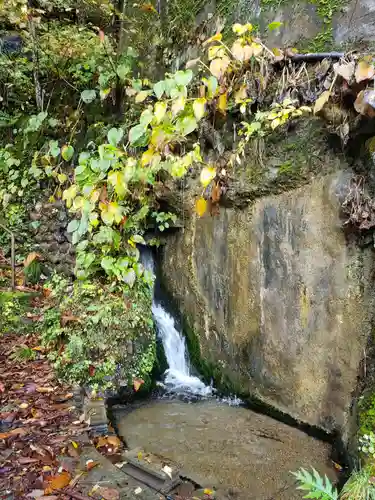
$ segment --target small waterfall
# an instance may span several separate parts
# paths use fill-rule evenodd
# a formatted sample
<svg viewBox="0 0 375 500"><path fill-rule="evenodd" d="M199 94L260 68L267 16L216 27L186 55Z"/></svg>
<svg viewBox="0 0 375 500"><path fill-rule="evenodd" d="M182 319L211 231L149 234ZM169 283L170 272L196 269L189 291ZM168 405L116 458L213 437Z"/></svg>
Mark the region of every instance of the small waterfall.
<svg viewBox="0 0 375 500"><path fill-rule="evenodd" d="M164 384L169 392L207 396L212 394L212 386L207 386L197 377L191 374L190 365L184 337L177 329L173 317L165 310L161 304L157 303L154 296L152 307L152 311L158 334L162 342L169 368L165 372ZM145 268L150 272L154 273L154 264L151 252L145 249L142 253L142 262Z"/></svg>

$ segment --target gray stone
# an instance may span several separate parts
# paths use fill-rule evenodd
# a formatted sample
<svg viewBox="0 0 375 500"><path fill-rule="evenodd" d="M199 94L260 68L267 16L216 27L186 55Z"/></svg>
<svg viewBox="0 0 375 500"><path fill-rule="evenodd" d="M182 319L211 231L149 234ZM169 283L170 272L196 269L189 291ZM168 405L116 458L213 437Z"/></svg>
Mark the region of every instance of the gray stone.
<svg viewBox="0 0 375 500"><path fill-rule="evenodd" d="M199 338L203 357L222 367L223 373L229 376L235 386L255 394L268 403L302 421L330 430L345 427L361 361L373 319L374 286L371 277L374 267L372 248L360 248L348 243L342 230L340 216L340 202L352 172L347 170L313 180L309 185L278 195L258 199L253 206L243 209L221 209L219 216L187 219L185 230L169 237L163 255L164 280L170 292L174 295Z"/></svg>

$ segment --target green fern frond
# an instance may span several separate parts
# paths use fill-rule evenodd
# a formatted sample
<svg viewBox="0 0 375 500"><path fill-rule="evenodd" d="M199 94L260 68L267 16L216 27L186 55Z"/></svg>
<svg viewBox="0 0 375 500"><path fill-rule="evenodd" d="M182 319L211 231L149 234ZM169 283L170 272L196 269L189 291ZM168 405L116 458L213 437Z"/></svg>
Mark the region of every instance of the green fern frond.
<svg viewBox="0 0 375 500"><path fill-rule="evenodd" d="M303 498L307 499L330 500L338 500L338 494L337 490L326 476L322 477L313 467L312 470L312 474L306 470L301 468L296 472L292 472L292 474L297 480L299 484L297 489L308 492Z"/></svg>

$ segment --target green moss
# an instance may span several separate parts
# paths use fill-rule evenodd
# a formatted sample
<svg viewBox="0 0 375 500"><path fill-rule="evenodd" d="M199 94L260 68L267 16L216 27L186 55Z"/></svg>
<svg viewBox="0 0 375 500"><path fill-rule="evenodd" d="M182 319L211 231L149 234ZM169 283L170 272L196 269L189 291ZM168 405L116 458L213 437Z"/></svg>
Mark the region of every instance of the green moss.
<svg viewBox="0 0 375 500"><path fill-rule="evenodd" d="M333 28L332 22L334 15L338 13L345 4L346 0L313 0L312 3L316 5L317 14L322 22L322 27L320 33L317 34L308 46L308 52L322 52L334 49Z"/></svg>
<svg viewBox="0 0 375 500"><path fill-rule="evenodd" d="M361 435L365 434L369 434L370 432L374 432L375 426L375 392L371 392L360 400L359 407L359 432Z"/></svg>
<svg viewBox="0 0 375 500"><path fill-rule="evenodd" d="M183 333L184 333L191 363L203 379L206 384L213 382L215 389L221 393L227 395L235 395L245 400L250 398L247 388L246 390L241 382L240 377L236 377L233 373L228 373L224 366L222 366L218 363L203 357L198 336L190 326L189 321L185 318L183 318Z"/></svg>

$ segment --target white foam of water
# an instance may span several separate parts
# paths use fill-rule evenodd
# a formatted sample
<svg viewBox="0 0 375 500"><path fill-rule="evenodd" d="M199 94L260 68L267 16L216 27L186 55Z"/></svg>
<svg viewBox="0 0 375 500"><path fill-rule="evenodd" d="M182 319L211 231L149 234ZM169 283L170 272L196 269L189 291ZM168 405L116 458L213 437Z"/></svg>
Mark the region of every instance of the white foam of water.
<svg viewBox="0 0 375 500"><path fill-rule="evenodd" d="M172 392L181 393L189 393L204 396L208 396L212 394L212 386L207 386L197 377L191 374L184 336L176 329L173 317L165 311L162 305L153 302L152 309L154 319L158 332L163 344L165 354L169 368L166 370L164 382L166 388Z"/></svg>

